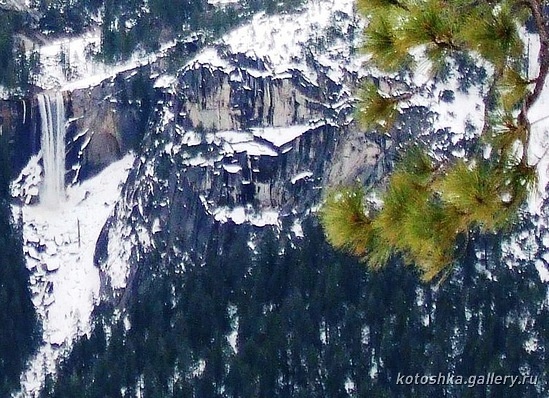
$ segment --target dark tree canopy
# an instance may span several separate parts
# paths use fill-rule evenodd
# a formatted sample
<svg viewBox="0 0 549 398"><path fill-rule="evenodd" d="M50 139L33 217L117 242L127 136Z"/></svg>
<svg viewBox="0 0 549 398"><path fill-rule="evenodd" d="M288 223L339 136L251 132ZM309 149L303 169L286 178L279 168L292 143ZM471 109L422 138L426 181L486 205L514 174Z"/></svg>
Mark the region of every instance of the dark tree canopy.
<svg viewBox="0 0 549 398"><path fill-rule="evenodd" d="M22 231L15 225L12 215L11 204L11 198L9 190L10 174L8 147L4 138L0 135L0 280L0 396L8 397L15 390L19 387L19 378L25 367L27 361L38 344L38 328L37 319L29 288L29 272L27 271L22 246Z"/></svg>

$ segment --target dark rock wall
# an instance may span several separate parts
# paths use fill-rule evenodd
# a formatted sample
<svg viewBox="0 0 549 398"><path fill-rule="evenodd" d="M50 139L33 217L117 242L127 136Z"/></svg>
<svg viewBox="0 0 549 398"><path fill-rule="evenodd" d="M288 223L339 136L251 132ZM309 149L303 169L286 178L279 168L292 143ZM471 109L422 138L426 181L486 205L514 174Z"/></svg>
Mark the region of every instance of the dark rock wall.
<svg viewBox="0 0 549 398"><path fill-rule="evenodd" d="M80 164L78 178L86 178L97 173L113 161L119 159L123 153L138 149L145 132L155 96L149 68L145 67L137 70L125 72L94 87L75 90L68 93L70 128L75 131L70 153L72 161Z"/></svg>
<svg viewBox="0 0 549 398"><path fill-rule="evenodd" d="M0 100L0 124L2 127L2 133L8 142L12 161L11 162L12 169L11 172L13 177L17 176L22 169L27 164L29 157L39 152L40 146L39 120L37 108L33 106L32 101L27 98L20 99Z"/></svg>

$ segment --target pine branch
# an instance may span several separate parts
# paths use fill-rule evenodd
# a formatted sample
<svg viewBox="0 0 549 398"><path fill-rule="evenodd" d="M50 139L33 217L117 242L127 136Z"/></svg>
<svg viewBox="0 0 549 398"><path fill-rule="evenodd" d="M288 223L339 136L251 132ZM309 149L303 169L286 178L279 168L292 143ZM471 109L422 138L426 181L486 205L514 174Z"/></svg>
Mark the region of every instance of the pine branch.
<svg viewBox="0 0 549 398"><path fill-rule="evenodd" d="M391 97L382 95L376 86L372 81L363 87L358 109L358 117L363 126L371 129L380 128L387 132L392 127L399 113L398 107L399 103L409 98L413 94L409 93Z"/></svg>
<svg viewBox="0 0 549 398"><path fill-rule="evenodd" d="M530 123L528 119L528 112L541 95L549 72L549 17L544 13L543 8L544 4L537 0L528 0L527 2L533 16L540 38L540 49L538 55L538 61L540 65L540 69L537 77L534 88L531 93L526 96L518 118L518 122L528 127L528 131L530 131ZM526 164L528 160L528 151L530 140L530 134L528 134L525 144L525 150L522 159L522 163Z"/></svg>
<svg viewBox="0 0 549 398"><path fill-rule="evenodd" d="M514 144L518 141L525 147L529 133L527 126L517 124L517 120L509 114L505 114L501 120L492 123L491 128L492 128L489 141L498 151L501 160L506 158L512 149Z"/></svg>
<svg viewBox="0 0 549 398"><path fill-rule="evenodd" d="M410 58L406 51L402 50L398 43L400 34L393 28L394 22L390 21L390 15L379 15L372 18L366 31L365 36L365 42L363 51L371 55L371 60L374 64L382 69L390 71L397 70L405 66L409 62Z"/></svg>
<svg viewBox="0 0 549 398"><path fill-rule="evenodd" d="M364 254L370 242L372 233L371 221L364 212L364 196L363 191L359 188L345 188L333 191L329 194L321 214L321 221L326 233L328 241L334 246L345 250L356 255L360 256Z"/></svg>
<svg viewBox="0 0 549 398"><path fill-rule="evenodd" d="M404 2L396 0L360 0L358 3L358 7L361 12L366 15L366 14L379 11L390 7L394 7L399 8L406 11L408 10L408 6Z"/></svg>
<svg viewBox="0 0 549 398"><path fill-rule="evenodd" d="M538 55L538 61L540 64L540 70L536 79L535 80L535 86L530 95L528 95L525 101L525 111L527 112L540 96L544 86L549 70L549 17L543 12L543 3L537 0L528 0L527 3L531 10L540 39L540 49Z"/></svg>
<svg viewBox="0 0 549 398"><path fill-rule="evenodd" d="M508 112L513 110L517 105L523 102L529 92L528 88L531 83L520 75L521 74L513 68L507 67L503 72L500 79L497 80L498 91L500 93L504 110Z"/></svg>
<svg viewBox="0 0 549 398"><path fill-rule="evenodd" d="M543 11L545 3L539 0L510 0L482 2L475 0L426 0L420 3L406 2L406 7L400 7L397 0L374 0L366 6L372 11L372 20L366 31L365 50L371 52L373 62L386 71L411 65L408 53L417 46L424 46L425 54L438 67L444 66L447 58L455 51L476 52L495 67L485 96L484 123L482 134L495 149L488 160L477 154L468 161L461 160L455 164L438 164L418 147L411 147L389 179L382 197L383 206L372 215L365 213L363 196L343 190L339 196L329 196L322 218L330 243L361 256L373 269L384 265L393 254L397 254L421 271L423 280L444 279L453 265L460 237L466 239L471 231L478 228L488 232L502 231L511 223L537 183L537 165L528 165L528 150L531 137L531 124L528 118L529 111L540 96L549 73L549 18ZM390 128L399 114L399 104L413 95L414 91L398 96L383 95L371 82L364 87L358 117L366 127ZM538 77L531 78L520 73L523 56L523 43L519 36L517 25L525 22L528 15L533 16L541 42L538 58L540 66ZM522 145L522 156L517 154ZM353 235L362 230L360 237Z"/></svg>
<svg viewBox="0 0 549 398"><path fill-rule="evenodd" d="M504 206L501 197L502 177L494 167L485 161L469 165L462 161L456 164L438 183L438 188L443 201L455 207L464 217L467 225L475 224L487 231L496 231L501 224L502 220L501 216Z"/></svg>
<svg viewBox="0 0 549 398"><path fill-rule="evenodd" d="M451 9L445 7L441 1L435 0L430 0L413 8L410 12L409 17L404 24L400 41L400 45L407 50L415 46L426 44L431 44L442 49L453 50L460 49L456 42L456 36L455 31L460 25Z"/></svg>
<svg viewBox="0 0 549 398"><path fill-rule="evenodd" d="M462 36L467 45L470 49L478 51L483 57L494 65L497 71L502 71L508 63L509 59L519 57L522 53L522 42L519 37L514 16L510 7L505 3L496 11L488 7L481 7L470 15L465 25Z"/></svg>

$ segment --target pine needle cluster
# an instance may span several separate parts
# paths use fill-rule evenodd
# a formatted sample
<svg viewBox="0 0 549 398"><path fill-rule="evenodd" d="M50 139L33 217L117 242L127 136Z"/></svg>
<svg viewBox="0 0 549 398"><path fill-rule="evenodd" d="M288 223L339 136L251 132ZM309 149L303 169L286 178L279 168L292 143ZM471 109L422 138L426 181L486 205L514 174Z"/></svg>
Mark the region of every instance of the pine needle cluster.
<svg viewBox="0 0 549 398"><path fill-rule="evenodd" d="M382 267L393 256L399 256L407 263L416 266L426 282L442 276L452 267L458 253L458 244L474 229L486 232L499 232L511 225L517 213L537 184L537 168L529 162L530 125L528 111L538 98L549 70L549 17L544 12L545 1L539 0L496 0L485 2L469 0L358 0L359 10L370 20L365 32L364 51L370 54L373 65L389 73L405 68L414 73L418 51L430 60L434 73L444 68L449 58L459 53L474 54L492 66L491 87L485 99L484 143L490 147L490 157L470 153L462 160L451 164L436 162L425 149L415 146L409 148L385 184L381 194L382 206L372 208L365 200L363 189L359 187L333 189L329 194L320 217L330 244L361 257L372 268ZM396 124L402 101L413 97L413 92L395 95L383 92L370 81L361 90L357 116L365 128L388 130ZM542 43L538 56L541 65L538 76L531 81L524 71L525 48L518 31L528 19L533 20Z"/></svg>
<svg viewBox="0 0 549 398"><path fill-rule="evenodd" d="M374 129L378 128L384 130L390 129L394 123L399 113L398 108L400 99L396 97L391 97L380 93L375 84L370 82L370 83L365 84L361 92L357 115L359 120L364 127L370 129Z"/></svg>
<svg viewBox="0 0 549 398"><path fill-rule="evenodd" d="M397 168L389 178L382 196L383 206L374 210L365 200L365 196L362 187L341 188L330 191L321 213L321 220L330 244L360 257L372 268L380 268L394 255L399 255L405 262L418 268L424 280L429 281L451 269L458 249L457 244L460 236L466 237L472 228L487 232L494 232L504 229L511 223L518 208L525 200L537 177L535 167L523 165L520 161L510 162L501 167L487 160L469 163L462 161L452 165L438 166L424 150L416 146L409 149Z"/></svg>
<svg viewBox="0 0 549 398"><path fill-rule="evenodd" d="M364 255L369 246L372 233L372 226L370 218L365 214L364 201L364 193L359 187L347 188L334 191L329 195L323 209L323 222L328 238L329 243L336 247L342 248L358 256Z"/></svg>

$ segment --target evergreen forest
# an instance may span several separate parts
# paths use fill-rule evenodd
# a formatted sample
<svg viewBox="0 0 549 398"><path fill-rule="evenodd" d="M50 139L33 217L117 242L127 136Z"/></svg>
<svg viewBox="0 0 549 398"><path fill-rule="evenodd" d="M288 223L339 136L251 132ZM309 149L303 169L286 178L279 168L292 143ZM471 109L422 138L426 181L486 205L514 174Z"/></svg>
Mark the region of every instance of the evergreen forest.
<svg viewBox="0 0 549 398"><path fill-rule="evenodd" d="M304 237L294 243L277 235L277 230L267 230L252 251L248 244L249 236L236 226L223 226L222 239L211 238L205 263L193 266L169 263L152 256L143 261L143 271L155 277L130 288L134 293L124 313L104 305L96 309L93 333L79 341L61 366L57 380L50 379L42 397L134 397L138 390L142 397L279 397L284 398L297 397L461 397L541 397L549 387L547 378L549 362L544 352L532 350L532 344L548 346L549 314L543 304L546 290L530 260L511 268L504 266L499 236L475 236L457 271L441 286L418 284L417 272L394 262L379 272L367 272L356 259L337 252L326 242L318 222L312 217L304 223ZM529 375L524 384L512 387L500 385L405 385L398 382L398 375L462 375L465 383L471 375L486 375L490 372L501 375ZM477 253L488 253L482 262L483 272L479 272Z"/></svg>
<svg viewBox="0 0 549 398"><path fill-rule="evenodd" d="M27 269L22 246L22 230L12 215L11 200L9 185L11 178L7 143L3 135L0 135L0 396L8 397L10 392L18 388L20 375L25 368L27 361L34 352L39 342L39 333L40 327L31 297L31 293L29 289L29 273Z"/></svg>

